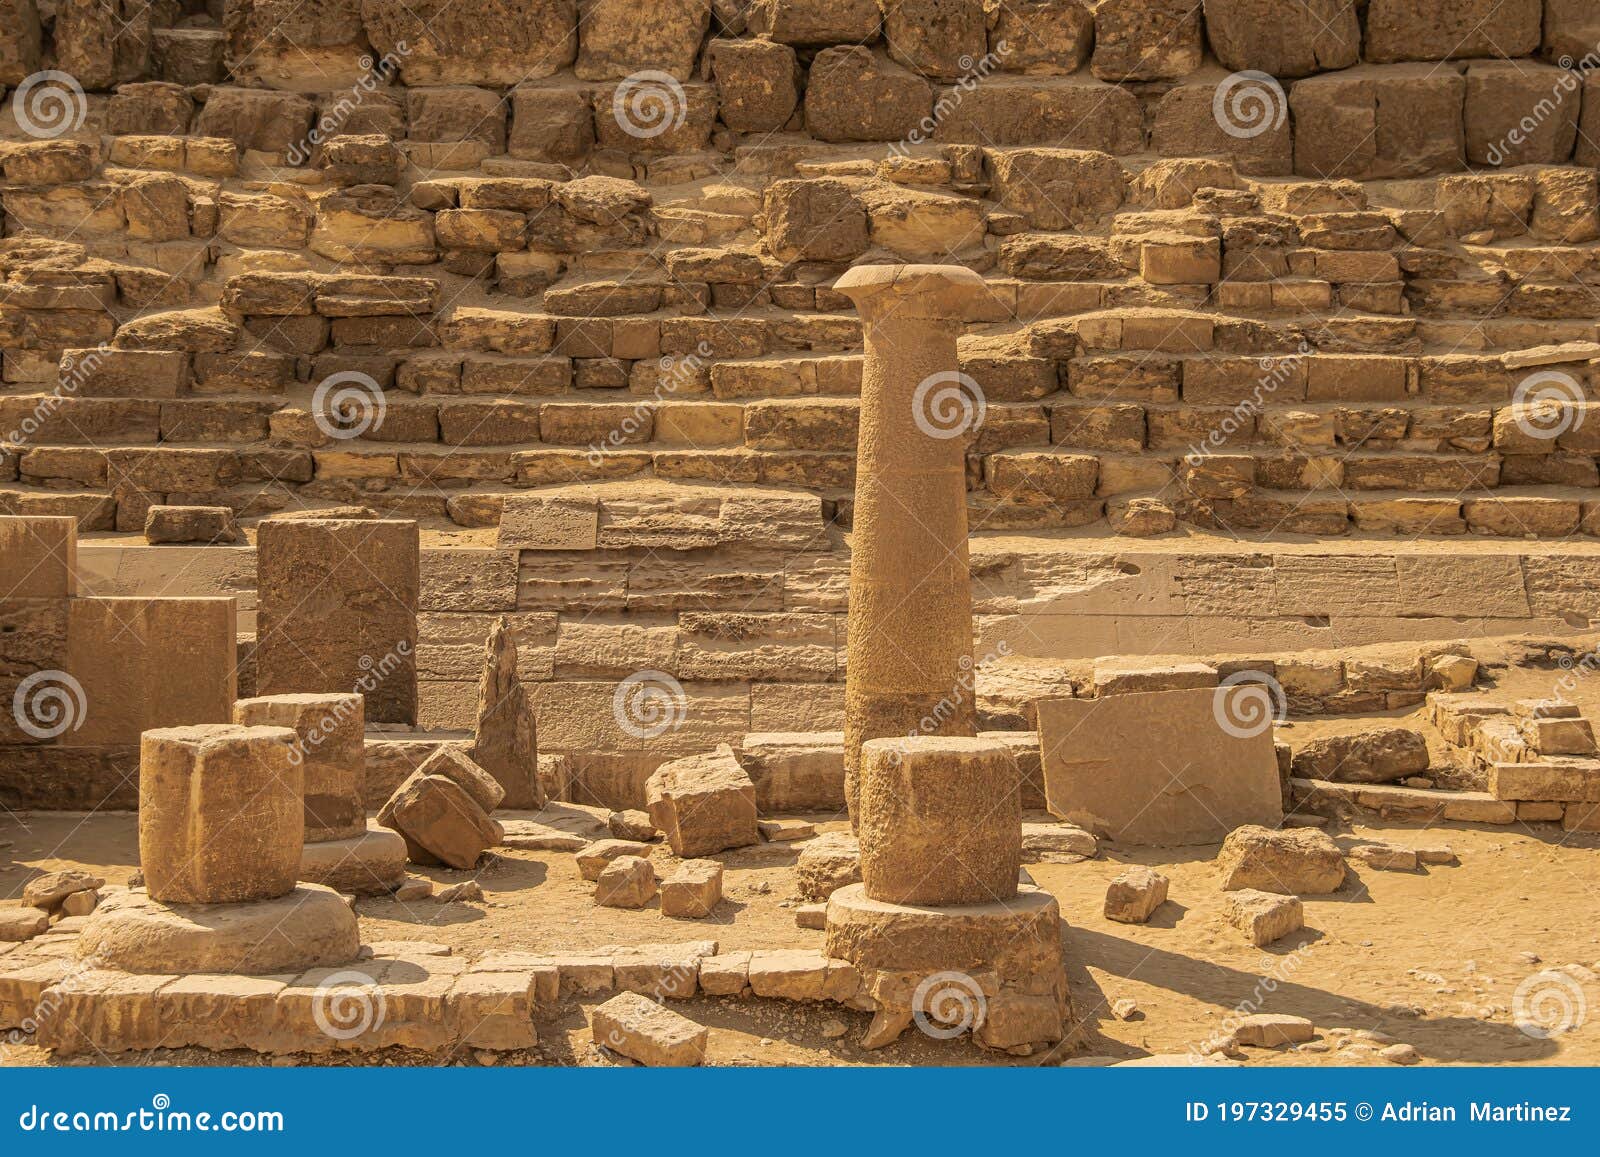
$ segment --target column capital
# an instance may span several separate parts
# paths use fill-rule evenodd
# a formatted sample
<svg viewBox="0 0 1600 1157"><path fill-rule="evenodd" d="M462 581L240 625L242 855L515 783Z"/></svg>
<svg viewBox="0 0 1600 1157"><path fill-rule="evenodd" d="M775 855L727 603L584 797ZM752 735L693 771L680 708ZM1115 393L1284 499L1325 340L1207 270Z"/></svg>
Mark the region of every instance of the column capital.
<svg viewBox="0 0 1600 1157"><path fill-rule="evenodd" d="M835 282L834 289L852 299L863 314L881 314L898 307L906 307L911 317L965 321L990 295L982 277L964 266L935 264L860 265L847 271Z"/></svg>

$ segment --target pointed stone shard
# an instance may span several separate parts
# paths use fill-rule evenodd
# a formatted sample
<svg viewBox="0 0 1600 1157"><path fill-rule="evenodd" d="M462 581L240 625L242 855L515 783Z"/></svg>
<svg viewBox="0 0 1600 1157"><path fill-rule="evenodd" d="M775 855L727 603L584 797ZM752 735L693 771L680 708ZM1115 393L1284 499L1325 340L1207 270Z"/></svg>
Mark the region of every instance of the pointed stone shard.
<svg viewBox="0 0 1600 1157"><path fill-rule="evenodd" d="M470 752L473 759L493 776L506 792L501 806L514 809L540 809L547 801L538 774L537 730L533 708L517 673L517 646L507 619L502 615L493 627L486 645L484 667L479 686L476 736Z"/></svg>

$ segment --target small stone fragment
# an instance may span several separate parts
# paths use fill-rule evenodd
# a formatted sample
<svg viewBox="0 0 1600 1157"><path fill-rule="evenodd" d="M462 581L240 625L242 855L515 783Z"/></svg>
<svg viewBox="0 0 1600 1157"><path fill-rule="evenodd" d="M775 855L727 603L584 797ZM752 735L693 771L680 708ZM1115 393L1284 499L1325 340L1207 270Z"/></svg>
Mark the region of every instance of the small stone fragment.
<svg viewBox="0 0 1600 1157"><path fill-rule="evenodd" d="M619 839L602 839L589 844L576 854L577 864L584 880L597 881L605 867L618 858L624 856L649 857L654 849L649 844Z"/></svg>
<svg viewBox="0 0 1600 1157"><path fill-rule="evenodd" d="M1297 896L1289 896L1250 889L1244 889L1229 893L1224 899L1224 917L1230 924L1244 932L1248 941L1258 947L1263 947L1304 927L1303 905Z"/></svg>
<svg viewBox="0 0 1600 1157"><path fill-rule="evenodd" d="M1245 1016L1236 1027L1234 1033L1236 1044L1263 1047L1275 1047L1309 1041L1316 1034L1312 1020L1303 1017L1280 1014L1261 1013Z"/></svg>
<svg viewBox="0 0 1600 1157"><path fill-rule="evenodd" d="M624 908L643 908L657 893L657 882L654 868L649 860L635 856L620 856L608 864L599 874L594 898L597 904L607 907Z"/></svg>
<svg viewBox="0 0 1600 1157"><path fill-rule="evenodd" d="M1147 921L1151 915L1168 897L1169 878L1145 866L1134 866L1125 870L1111 881L1107 889L1104 910L1107 919L1124 923L1141 924Z"/></svg>
<svg viewBox="0 0 1600 1157"><path fill-rule="evenodd" d="M649 843L660 839L661 833L657 830L646 812L634 809L619 811L612 811L608 817L608 827L613 837L619 840Z"/></svg>
<svg viewBox="0 0 1600 1157"><path fill-rule="evenodd" d="M595 1009L590 1020L595 1043L645 1065L655 1067L689 1067L703 1064L709 1033L708 1029L640 994L625 991L613 997Z"/></svg>
<svg viewBox="0 0 1600 1157"><path fill-rule="evenodd" d="M660 884L661 913L668 917L703 918L710 915L722 898L723 866L714 860L685 860Z"/></svg>

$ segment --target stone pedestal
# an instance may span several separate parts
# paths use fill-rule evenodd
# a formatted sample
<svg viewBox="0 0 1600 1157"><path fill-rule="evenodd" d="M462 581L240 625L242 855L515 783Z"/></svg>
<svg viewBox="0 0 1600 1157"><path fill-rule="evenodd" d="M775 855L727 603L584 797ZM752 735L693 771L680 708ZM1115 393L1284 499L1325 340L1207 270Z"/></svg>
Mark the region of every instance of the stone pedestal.
<svg viewBox="0 0 1600 1157"><path fill-rule="evenodd" d="M288 893L296 884L304 828L301 765L294 760L296 736L289 728L240 726L225 724L146 731L141 740L139 836L141 862L151 899L167 903L232 903L271 899Z"/></svg>
<svg viewBox="0 0 1600 1157"><path fill-rule="evenodd" d="M878 1009L863 1045L872 1049L893 1042L911 1024L938 1040L970 1032L979 1045L1024 1054L1064 1038L1072 1009L1065 976L1058 903L1047 892L1018 884L1021 857L1020 770L1003 741L929 736L871 740L862 745L858 819L862 882L832 891L826 908L827 956L850 961L860 971L864 993Z"/></svg>
<svg viewBox="0 0 1600 1157"><path fill-rule="evenodd" d="M870 898L897 904L977 904L1006 900L1015 895L1021 862L1019 769L1009 749L1002 742L953 737L930 737L915 741L882 738L862 745L858 824L862 875Z"/></svg>
<svg viewBox="0 0 1600 1157"><path fill-rule="evenodd" d="M965 448L982 417L982 401L959 376L956 342L965 319L988 294L979 275L955 265L859 266L839 278L835 288L855 302L863 322L865 351L861 396L849 605L845 737L846 794L853 819L856 815L859 749L864 739L921 734L973 735L975 731L970 584L967 542Z"/></svg>
<svg viewBox="0 0 1600 1157"><path fill-rule="evenodd" d="M383 827L369 826L358 836L306 843L302 849L299 877L302 882L324 885L339 892L358 895L386 895L404 881L407 856L406 841L398 834Z"/></svg>
<svg viewBox="0 0 1600 1157"><path fill-rule="evenodd" d="M90 917L78 944L78 957L95 968L147 974L206 973L287 973L354 960L360 945L355 912L335 890L315 885L298 885L304 831L303 764L295 759L298 738L291 728L219 724L148 731L141 738L139 836L146 889L112 892Z"/></svg>

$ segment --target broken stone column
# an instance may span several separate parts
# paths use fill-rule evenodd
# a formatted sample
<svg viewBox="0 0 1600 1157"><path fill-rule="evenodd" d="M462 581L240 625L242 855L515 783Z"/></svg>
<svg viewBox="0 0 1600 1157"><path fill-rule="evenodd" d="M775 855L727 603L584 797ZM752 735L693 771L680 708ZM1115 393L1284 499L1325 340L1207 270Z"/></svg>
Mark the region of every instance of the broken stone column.
<svg viewBox="0 0 1600 1157"><path fill-rule="evenodd" d="M517 673L518 650L507 619L501 615L488 637L478 695L476 733L470 753L474 761L498 781L505 793L501 806L513 809L540 809L547 801L538 773L537 731L531 703Z"/></svg>
<svg viewBox="0 0 1600 1157"><path fill-rule="evenodd" d="M143 973L233 972L280 973L350 961L360 948L355 914L331 888L296 884L304 832L303 769L294 759L297 734L288 728L220 724L148 731L141 738L139 837L145 887L110 894L90 918L79 941L78 955L96 967Z"/></svg>
<svg viewBox="0 0 1600 1157"><path fill-rule="evenodd" d="M957 265L858 266L841 277L834 288L854 300L864 324L865 360L862 379L849 605L845 737L846 794L852 817L856 819L860 746L865 739L921 734L974 735L971 606L967 535L965 460L966 437L981 420L981 399L963 386L955 344L965 320L987 295L981 276Z"/></svg>
<svg viewBox="0 0 1600 1157"><path fill-rule="evenodd" d="M413 520L300 518L264 519L257 534L258 584L257 692L264 695L314 692L363 694L367 723L415 723L417 701L416 650L420 555L418 527Z"/></svg>
<svg viewBox="0 0 1600 1157"><path fill-rule="evenodd" d="M261 697L238 701L234 706L234 723L246 726L288 727L296 735L292 760L300 765L304 777L303 808L305 831L298 876L303 881L327 885L343 892L368 895L388 893L403 880L406 857L405 842L391 830L368 825L362 798L365 765L363 704L361 695L298 694Z"/></svg>
<svg viewBox="0 0 1600 1157"><path fill-rule="evenodd" d="M972 738L925 736L870 740L862 745L858 819L862 881L832 891L826 909L827 955L854 963L878 1012L862 1044L872 1049L892 1042L912 1023L937 1040L970 1032L979 1045L1024 1055L1065 1037L1071 1009L1064 968L1058 904L1046 891L1019 883L1021 856L1020 773L1010 749L1002 742Z"/></svg>

